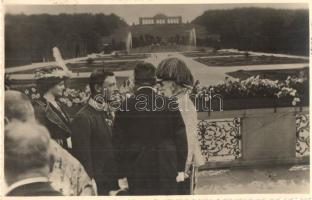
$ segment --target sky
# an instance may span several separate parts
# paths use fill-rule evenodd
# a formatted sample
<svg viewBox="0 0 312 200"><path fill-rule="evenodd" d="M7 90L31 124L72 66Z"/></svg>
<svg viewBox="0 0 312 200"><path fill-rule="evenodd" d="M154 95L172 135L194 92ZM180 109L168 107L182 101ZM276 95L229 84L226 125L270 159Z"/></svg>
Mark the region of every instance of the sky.
<svg viewBox="0 0 312 200"><path fill-rule="evenodd" d="M132 5L134 4L128 5L124 4L116 5L52 5L17 5L7 4L4 9L6 13L15 14L20 14L22 13L27 15L32 14L41 14L43 13L52 14L69 13L67 14L76 13L100 13L109 14L114 13L122 18L130 25L134 23L138 25L139 17L151 17L158 13L162 13L168 16L182 16L183 22L191 21L201 14L206 10L219 9L228 9L240 7L267 7L279 9L307 9L309 8L307 3L285 3L273 4L269 3L247 4L240 4L236 3L237 4L183 4L185 5L179 4L154 4L144 5L140 4Z"/></svg>

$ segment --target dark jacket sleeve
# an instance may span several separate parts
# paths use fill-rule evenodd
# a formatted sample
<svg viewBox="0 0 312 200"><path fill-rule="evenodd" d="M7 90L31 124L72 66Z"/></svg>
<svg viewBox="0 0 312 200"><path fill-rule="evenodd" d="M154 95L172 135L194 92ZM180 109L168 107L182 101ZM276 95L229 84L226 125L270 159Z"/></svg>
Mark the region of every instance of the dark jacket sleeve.
<svg viewBox="0 0 312 200"><path fill-rule="evenodd" d="M174 140L176 145L177 153L177 168L178 172L181 172L185 170L185 166L187 158L188 150L187 138L185 124L179 110L172 112L173 116L173 123L172 123L174 127L173 126L174 134Z"/></svg>
<svg viewBox="0 0 312 200"><path fill-rule="evenodd" d="M93 170L91 152L91 127L89 119L86 116L82 115L77 115L71 124L72 138L71 136L72 144L72 148L73 154L81 163L84 167L90 178L94 178L94 174Z"/></svg>
<svg viewBox="0 0 312 200"><path fill-rule="evenodd" d="M117 161L118 174L118 178L122 178L126 177L126 150L125 131L123 128L124 127L123 122L124 119L123 114L122 112L117 112L115 116L114 124L113 129L113 140L112 138L114 148L116 163Z"/></svg>
<svg viewBox="0 0 312 200"><path fill-rule="evenodd" d="M47 125L46 122L46 117L45 110L44 106L39 105L39 103L35 102L33 102L33 106L35 114L36 121L40 123L40 124L45 126Z"/></svg>

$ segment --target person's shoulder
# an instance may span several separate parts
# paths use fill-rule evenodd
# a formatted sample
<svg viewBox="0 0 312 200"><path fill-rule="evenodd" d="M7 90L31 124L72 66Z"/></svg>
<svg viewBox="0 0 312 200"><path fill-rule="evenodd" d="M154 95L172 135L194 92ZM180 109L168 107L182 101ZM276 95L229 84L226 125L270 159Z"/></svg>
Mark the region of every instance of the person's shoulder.
<svg viewBox="0 0 312 200"><path fill-rule="evenodd" d="M36 109L45 109L47 105L47 103L40 99L36 99L38 100L34 100L31 102L35 110Z"/></svg>
<svg viewBox="0 0 312 200"><path fill-rule="evenodd" d="M6 194L6 196L62 196L62 194L54 189L52 187L49 183L45 182L35 182L37 183L25 184L27 185L22 185L18 187Z"/></svg>
<svg viewBox="0 0 312 200"><path fill-rule="evenodd" d="M74 119L81 118L87 118L91 117L91 110L89 105L87 104L85 105L81 108L80 109L76 114L75 113Z"/></svg>

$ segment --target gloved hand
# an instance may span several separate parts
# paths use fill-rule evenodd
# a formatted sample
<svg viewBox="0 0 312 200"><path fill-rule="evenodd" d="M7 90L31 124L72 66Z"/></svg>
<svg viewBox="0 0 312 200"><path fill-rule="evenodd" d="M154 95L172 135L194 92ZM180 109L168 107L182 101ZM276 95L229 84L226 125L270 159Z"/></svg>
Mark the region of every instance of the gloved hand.
<svg viewBox="0 0 312 200"><path fill-rule="evenodd" d="M129 188L127 178L125 177L126 178L118 179L118 185L120 188L121 189L125 189Z"/></svg>
<svg viewBox="0 0 312 200"><path fill-rule="evenodd" d="M178 172L178 176L176 177L176 181L179 182L185 181L183 180L185 179L184 172Z"/></svg>

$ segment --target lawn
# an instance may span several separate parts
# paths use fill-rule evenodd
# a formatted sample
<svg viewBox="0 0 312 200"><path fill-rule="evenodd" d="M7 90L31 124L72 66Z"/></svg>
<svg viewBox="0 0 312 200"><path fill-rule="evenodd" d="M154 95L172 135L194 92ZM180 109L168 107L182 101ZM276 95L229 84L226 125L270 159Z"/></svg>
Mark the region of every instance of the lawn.
<svg viewBox="0 0 312 200"><path fill-rule="evenodd" d="M263 56L233 56L217 58L196 58L195 60L206 65L213 66L218 66L222 67L227 66L225 67L232 66L237 66L252 65L256 65L277 64L282 64L303 63L308 63L309 61L304 59L296 58L279 57L275 56L267 56L261 55Z"/></svg>
<svg viewBox="0 0 312 200"><path fill-rule="evenodd" d="M308 66L303 68L286 69L282 69L262 70L239 70L232 72L225 73L228 75L232 77L237 78L241 80L244 80L252 76L256 76L259 75L261 79L262 78L273 80L286 80L288 76L295 76L297 77L301 75L302 76L307 76L309 73L309 68Z"/></svg>
<svg viewBox="0 0 312 200"><path fill-rule="evenodd" d="M225 56L240 55L244 55L241 53L229 52L223 51L219 51L213 52L215 51L211 51L207 52L186 52L182 53L184 56L189 57L200 57L217 56Z"/></svg>

